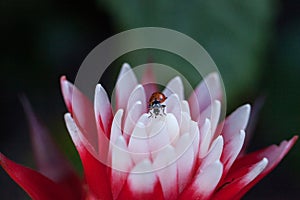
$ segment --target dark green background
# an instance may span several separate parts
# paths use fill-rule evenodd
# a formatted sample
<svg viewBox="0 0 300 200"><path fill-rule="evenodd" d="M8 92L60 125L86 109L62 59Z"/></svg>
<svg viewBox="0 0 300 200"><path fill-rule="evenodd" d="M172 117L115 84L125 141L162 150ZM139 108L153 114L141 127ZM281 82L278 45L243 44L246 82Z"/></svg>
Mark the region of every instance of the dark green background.
<svg viewBox="0 0 300 200"><path fill-rule="evenodd" d="M0 100L1 118L0 151L17 162L34 167L29 135L24 113L19 101L19 94L27 94L36 111L48 126L57 142L79 171L80 163L64 125L63 115L66 111L60 92L59 79L60 75L65 75L73 82L78 68L85 57L95 46L108 37L118 32L132 28L146 26L156 26L174 29L190 36L203 45L216 63L223 77L227 94L228 112L245 103L252 103L261 96L265 98L264 105L256 119L258 122L249 149L254 150L287 139L300 132L300 28L300 3L296 0L254 0L240 1L236 0L188 1L143 1L139 0L123 1L107 1L103 0L93 1L55 1L45 0L41 2L36 0L1 0L0 5L1 39L0 69L1 75L1 96ZM300 145L296 144L294 148L277 168L246 195L245 199L297 199L300 195ZM0 169L0 199L24 199L25 193ZM103 80L108 88L112 88L116 77L117 68L112 68L108 73L110 77ZM133 64L143 64L148 59L131 55L129 62ZM166 63L172 62L172 57L167 55L161 60L153 60Z"/></svg>

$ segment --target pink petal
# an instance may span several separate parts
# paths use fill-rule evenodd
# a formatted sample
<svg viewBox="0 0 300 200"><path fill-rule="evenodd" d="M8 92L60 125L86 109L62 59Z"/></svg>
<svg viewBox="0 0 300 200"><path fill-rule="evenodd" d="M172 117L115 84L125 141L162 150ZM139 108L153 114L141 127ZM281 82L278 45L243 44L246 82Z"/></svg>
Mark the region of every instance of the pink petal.
<svg viewBox="0 0 300 200"><path fill-rule="evenodd" d="M214 100L218 100L221 101L222 97L222 91L219 76L217 73L212 73L208 75L207 75L201 83L197 86L195 90L191 95L189 99L189 104L191 109L191 113L192 119L197 120L199 113L200 113L210 105Z"/></svg>
<svg viewBox="0 0 300 200"><path fill-rule="evenodd" d="M221 186L215 193L213 197L213 199L228 200L235 199L236 195L240 196L239 195L240 191L247 185L252 181L264 170L268 163L268 159L264 158L262 160L250 166L242 166L238 169L232 173L229 173L228 175L221 185Z"/></svg>
<svg viewBox="0 0 300 200"><path fill-rule="evenodd" d="M151 66L148 66L145 71L141 80L141 82L145 90L146 97L147 101L155 91L156 93L158 90L156 83L156 80L154 75L153 70ZM151 65L151 64L152 63L148 64Z"/></svg>
<svg viewBox="0 0 300 200"><path fill-rule="evenodd" d="M181 200L192 199L199 199L204 200L209 199L212 194L214 191L221 177L223 168L222 163L219 161L215 161L217 162L212 163L202 170L198 170L196 175L192 183L184 190L179 199Z"/></svg>
<svg viewBox="0 0 300 200"><path fill-rule="evenodd" d="M118 78L116 85L116 110L122 109L126 109L128 101L129 98L131 93L137 85L138 83L135 75L129 65L130 64L125 63L122 67L120 72Z"/></svg>
<svg viewBox="0 0 300 200"><path fill-rule="evenodd" d="M64 99L69 111L74 119L74 120L80 129L84 136L89 142L93 147L96 151L98 148L97 130L94 111L94 107L90 100L75 87L74 85L67 81L65 76L64 76L62 77L61 78L61 86Z"/></svg>
<svg viewBox="0 0 300 200"><path fill-rule="evenodd" d="M105 135L109 138L110 138L110 128L112 123L113 115L111 105L109 99L105 90L102 86L102 85L99 84L96 86L95 93L94 103L95 117L97 125L98 132L100 132L104 131Z"/></svg>
<svg viewBox="0 0 300 200"><path fill-rule="evenodd" d="M96 198L105 200L112 199L110 184L107 174L107 166L105 165L106 159L106 155L98 155L103 157L98 157L96 152L85 139L80 131L69 113L68 112L65 116L66 125L74 143L79 153L82 163L84 171L85 179L88 185L89 193L93 194Z"/></svg>
<svg viewBox="0 0 300 200"><path fill-rule="evenodd" d="M153 171L151 163L149 160L144 160L133 168L127 179L127 183L120 194L119 198L117 199L122 200L141 200L139 199L147 200L151 200L156 199L160 200L164 199L162 191L161 186L156 175Z"/></svg>
<svg viewBox="0 0 300 200"><path fill-rule="evenodd" d="M252 182L247 185L241 190L239 192L235 199L239 199L240 198L248 191L259 181L265 176L273 170L279 163L288 152L295 143L298 138L298 136L294 136L293 138L288 141L283 141L279 146L275 145L270 146L266 148L252 153L244 156L236 160L230 171L235 171L239 169L240 167L245 166L251 165L252 163L256 163L263 159L263 158L267 158L268 162L268 164L264 171L257 176Z"/></svg>
<svg viewBox="0 0 300 200"><path fill-rule="evenodd" d="M165 199L172 200L173 200L177 199L178 195L177 167L175 162L177 158L175 150L173 146L170 145L167 147L161 152L158 155L155 159L153 163L153 167L156 172L157 175L161 185L163 193Z"/></svg>
<svg viewBox="0 0 300 200"><path fill-rule="evenodd" d="M66 188L69 187L70 192L79 197L83 194L81 181L69 163L54 143L52 139L49 135L48 131L39 121L37 117L34 113L30 104L27 98L23 97L22 102L30 125L31 133L31 138L37 164L40 173L49 178L55 182L64 185Z"/></svg>
<svg viewBox="0 0 300 200"><path fill-rule="evenodd" d="M168 83L166 87L163 91L163 92L167 97L171 95L172 94L177 94L177 95L181 101L182 100L184 99L184 88L181 78L178 76L174 77L176 78L171 79Z"/></svg>
<svg viewBox="0 0 300 200"><path fill-rule="evenodd" d="M62 76L60 79L61 88L65 104L66 104L67 108L70 113L73 113L72 99L73 95L73 86L74 88L73 84L71 84L68 80L67 82L66 76Z"/></svg>
<svg viewBox="0 0 300 200"><path fill-rule="evenodd" d="M0 164L3 168L10 176L10 177L24 189L32 199L52 200L55 199L59 200L70 199L76 199L80 200L82 196L77 196L61 185L55 183L51 180L39 173L33 170L26 167L20 165L12 161L7 158L0 152ZM79 194L76 191L75 194Z"/></svg>

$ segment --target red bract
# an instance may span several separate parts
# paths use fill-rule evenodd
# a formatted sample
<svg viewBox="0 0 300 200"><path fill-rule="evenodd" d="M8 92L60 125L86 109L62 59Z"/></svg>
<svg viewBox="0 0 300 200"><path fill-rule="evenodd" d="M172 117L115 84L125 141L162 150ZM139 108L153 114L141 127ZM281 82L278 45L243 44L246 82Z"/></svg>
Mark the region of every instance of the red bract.
<svg viewBox="0 0 300 200"><path fill-rule="evenodd" d="M113 110L106 92L100 84L96 86L94 104L64 77L61 78L62 93L69 112L65 116L66 125L80 156L84 171L84 178L81 182L73 170L53 145L45 130L33 115L29 105L25 101L29 120L32 128L34 146L39 168L38 172L19 165L0 155L1 165L14 180L34 199L101 199L105 200L150 199L166 199L170 200L181 199L239 199L280 162L297 140L297 135L288 141L284 141L278 146L274 145L247 155L241 153L245 138L245 129L247 125L250 112L250 105L241 106L219 124L221 110L222 92L218 75L214 73L208 75L189 97L188 101L184 100L183 84L180 78L176 77L168 83L163 93L168 98L164 101L167 115L159 115L154 118L147 113L148 99L152 93L157 91L156 86L147 84L155 82L152 72L147 70L142 80L142 84L138 84L136 77L128 64L124 64L119 75L115 90L116 94L115 105Z"/></svg>

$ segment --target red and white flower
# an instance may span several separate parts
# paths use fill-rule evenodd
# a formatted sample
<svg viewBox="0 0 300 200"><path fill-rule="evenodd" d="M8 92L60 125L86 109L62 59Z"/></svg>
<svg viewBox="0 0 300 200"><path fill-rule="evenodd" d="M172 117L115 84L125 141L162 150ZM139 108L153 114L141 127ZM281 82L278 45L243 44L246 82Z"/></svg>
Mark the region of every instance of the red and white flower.
<svg viewBox="0 0 300 200"><path fill-rule="evenodd" d="M241 106L223 121L219 122L221 110L222 92L218 75L214 73L208 75L199 85L186 101L184 97L184 88L180 78L176 77L168 83L163 93L168 97L165 102L166 106L166 116L150 117L147 111L149 97L157 90L155 85L144 87L147 83L155 82L153 74L149 71L144 76L140 85L135 75L128 64L124 64L119 75L115 88L116 94L115 110L112 108L109 98L105 90L100 84L96 86L94 104L64 77L61 78L62 93L69 112L65 116L66 125L80 156L84 171L84 181L80 180L71 168L49 142L50 138L44 134L45 130L36 120L35 116L29 111L29 118L37 141L47 145L36 144L40 166L40 173L14 163L1 154L1 165L16 182L34 199L102 199L106 200L117 199L164 199L168 200L183 199L239 199L278 164L297 140L297 135L288 141L283 141L279 146L273 145L264 149L248 154L241 151L245 140L245 129L247 125L250 113L250 105Z"/></svg>

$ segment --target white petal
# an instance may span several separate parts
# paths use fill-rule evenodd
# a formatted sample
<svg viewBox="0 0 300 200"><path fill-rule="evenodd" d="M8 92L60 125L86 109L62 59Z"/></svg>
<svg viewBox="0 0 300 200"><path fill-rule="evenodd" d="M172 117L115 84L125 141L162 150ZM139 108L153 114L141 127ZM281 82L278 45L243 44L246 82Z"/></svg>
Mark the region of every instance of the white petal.
<svg viewBox="0 0 300 200"><path fill-rule="evenodd" d="M154 191L154 188L157 181L157 179L156 175L153 171L153 169L150 161L149 160L145 160L143 161L134 167L128 177L128 183L130 188L133 193L150 193Z"/></svg>
<svg viewBox="0 0 300 200"><path fill-rule="evenodd" d="M104 152L103 154L99 155L92 145L89 142L83 135L80 130L77 126L70 113L66 113L64 116L66 125L69 133L75 145L77 150L80 152L84 146L95 158L98 158L103 161L106 160L106 153ZM103 157L98 157L101 156Z"/></svg>
<svg viewBox="0 0 300 200"><path fill-rule="evenodd" d="M122 134L121 124L122 122L123 110L121 109L119 110L118 110L114 117L112 124L111 131L111 135L110 140L114 145L116 141Z"/></svg>
<svg viewBox="0 0 300 200"><path fill-rule="evenodd" d="M169 137L167 133L168 133L166 118L165 117L163 118L150 118L151 122L147 128L148 140L150 151L153 157L155 157L159 151L160 151L168 145L170 144L170 142Z"/></svg>
<svg viewBox="0 0 300 200"><path fill-rule="evenodd" d="M68 107L69 112L73 112L71 111L72 109L72 105L73 91L74 85L73 85L68 81L67 80L65 76L63 76L60 81L61 83L61 88L63 97L67 107Z"/></svg>
<svg viewBox="0 0 300 200"><path fill-rule="evenodd" d="M126 118L124 124L123 134L127 142L130 137L135 126L140 117L144 111L144 106L140 101L136 101L132 106L128 113Z"/></svg>
<svg viewBox="0 0 300 200"><path fill-rule="evenodd" d="M110 126L109 128L113 116L110 102L106 92L103 87L99 84L96 86L95 93L94 104L95 114L95 118L97 123L97 127L98 129L103 127L104 130L103 130L106 134L106 135L110 134L108 133ZM98 126L102 124L102 127L100 127Z"/></svg>
<svg viewBox="0 0 300 200"><path fill-rule="evenodd" d="M75 123L70 113L66 113L64 116L66 125L69 133L70 133L72 139L77 149L78 148L82 148L82 146L80 145L82 145L80 137L81 133L82 134Z"/></svg>
<svg viewBox="0 0 300 200"><path fill-rule="evenodd" d="M221 187L218 191L214 196L215 199L233 199L240 198L240 191L244 189L249 184L258 176L262 173L262 171L266 169L266 167L269 163L267 158L263 158L263 159L249 167L248 169L245 169L245 167L238 169L230 175L228 173L228 178L224 179L225 185L226 183L225 187Z"/></svg>
<svg viewBox="0 0 300 200"><path fill-rule="evenodd" d="M158 119L159 118L150 119L152 123L148 125L147 130L149 139L148 139L150 150L151 153L154 158L158 154L161 149L165 148L167 145L172 144L174 145L177 141L179 137L179 127L176 119L174 115L169 113L165 117Z"/></svg>
<svg viewBox="0 0 300 200"><path fill-rule="evenodd" d="M180 125L180 134L182 135L189 132L190 128L190 123L191 119L189 115L187 113L183 112L181 116L182 121Z"/></svg>
<svg viewBox="0 0 300 200"><path fill-rule="evenodd" d="M220 101L216 100L202 112L199 117L198 122L200 126L204 123L206 118L211 120L211 129L212 133L215 133L219 120L221 111L221 105Z"/></svg>
<svg viewBox="0 0 300 200"><path fill-rule="evenodd" d="M213 143L209 152L202 160L200 167L200 169L206 168L206 167L215 162L219 160L220 160L221 155L223 150L224 143L223 138L222 136L218 136Z"/></svg>
<svg viewBox="0 0 300 200"><path fill-rule="evenodd" d="M143 112L146 112L147 108L147 102L144 89L142 85L138 84L140 85L137 85L131 93L129 97L127 105L127 109L125 110L129 111L135 103L139 101L143 106Z"/></svg>
<svg viewBox="0 0 300 200"><path fill-rule="evenodd" d="M177 181L177 171L176 158L176 154L175 150L173 146L169 145L161 152L158 155L155 159L153 163L153 169L156 170L157 175L161 184L162 189L165 199L171 200L176 199L178 194Z"/></svg>
<svg viewBox="0 0 300 200"><path fill-rule="evenodd" d="M194 166L195 157L194 155L192 142L193 142L190 137L189 134L184 134L186 135L181 136L177 143L176 147L176 151L178 159L177 161L178 175L178 179L179 193L181 193L186 186L189 181L190 181L192 174L192 170Z"/></svg>
<svg viewBox="0 0 300 200"><path fill-rule="evenodd" d="M179 98L177 94L173 94L169 96L168 97L166 101L166 112L168 113L172 113L176 118L179 125L181 125L182 121L181 115L182 111L181 104Z"/></svg>
<svg viewBox="0 0 300 200"><path fill-rule="evenodd" d="M126 142L123 136L119 136L116 141L116 143L112 148L112 168L119 171L126 172L130 172L127 170L131 168L133 164L131 159L130 154L127 148Z"/></svg>
<svg viewBox="0 0 300 200"><path fill-rule="evenodd" d="M116 85L116 110L121 109L126 109L127 104L129 97L131 93L137 85L138 83L135 75L130 67L126 62L122 67L120 72L118 78Z"/></svg>
<svg viewBox="0 0 300 200"><path fill-rule="evenodd" d="M225 140L225 143L223 151L221 158L221 161L224 165L224 175L227 173L230 168L240 152L242 148L244 141L245 137L245 133L244 130L241 130L241 131L229 140Z"/></svg>
<svg viewBox="0 0 300 200"><path fill-rule="evenodd" d="M243 177L241 181L242 181L243 184L247 184L249 183L253 180L264 170L268 163L268 159L267 158L263 158L263 159L252 167L251 167L249 171L251 171Z"/></svg>
<svg viewBox="0 0 300 200"><path fill-rule="evenodd" d="M86 138L96 151L98 148L98 139L96 122L95 120L94 107L92 103L89 98L88 98L75 86L68 81L67 82L66 77L62 77L61 80L61 84L63 96L66 104L70 113L72 113L72 116L74 120L80 129L82 134L84 135L84 138Z"/></svg>
<svg viewBox="0 0 300 200"><path fill-rule="evenodd" d="M193 142L193 149L195 156L195 160L197 156L199 151L200 141L200 134L199 130L198 125L196 122L192 121L189 122L190 126L189 133L190 137Z"/></svg>
<svg viewBox="0 0 300 200"><path fill-rule="evenodd" d="M212 138L211 129L211 124L209 119L206 119L203 126L201 127L200 132L200 142L199 153L199 157L202 158L206 156L208 152L211 142L211 136Z"/></svg>
<svg viewBox="0 0 300 200"><path fill-rule="evenodd" d="M176 76L176 77L169 81L166 87L163 92L167 97L174 93L178 95L179 99L182 100L184 99L184 89L182 81L180 77L178 76Z"/></svg>
<svg viewBox="0 0 300 200"><path fill-rule="evenodd" d="M128 149L130 152L132 158L136 164L148 158L149 160L150 158L150 153L148 142L148 138L144 124L138 122L135 127L129 141L128 145Z"/></svg>
<svg viewBox="0 0 300 200"><path fill-rule="evenodd" d="M125 139L121 136L120 135L116 142L116 143L117 144L112 147L112 157L111 186L113 197L115 200L118 196L123 187L123 186L126 182L128 174L128 172L132 169L133 165L130 154L128 152Z"/></svg>
<svg viewBox="0 0 300 200"><path fill-rule="evenodd" d="M197 174L194 180L188 189L184 191L182 200L183 199L188 199L186 198L193 199L206 199L210 197L210 196L214 191L221 178L223 169L222 163L220 161L216 161L208 166L202 170L197 171Z"/></svg>
<svg viewBox="0 0 300 200"><path fill-rule="evenodd" d="M166 130L167 132L166 133L169 137L169 142L173 144L175 144L177 141L179 137L179 127L176 119L174 115L169 113L168 113L166 117L165 116L166 122L166 126L167 130Z"/></svg>
<svg viewBox="0 0 300 200"><path fill-rule="evenodd" d="M249 104L247 104L245 105L240 107L234 111L231 115L226 118L224 126L222 130L225 142L226 142L227 138L231 138L233 136L241 130L245 130L246 127L249 119L251 108Z"/></svg>
<svg viewBox="0 0 300 200"><path fill-rule="evenodd" d="M184 101L181 101L182 112L184 112L188 114L190 117L190 110L188 102L186 100L182 100Z"/></svg>

